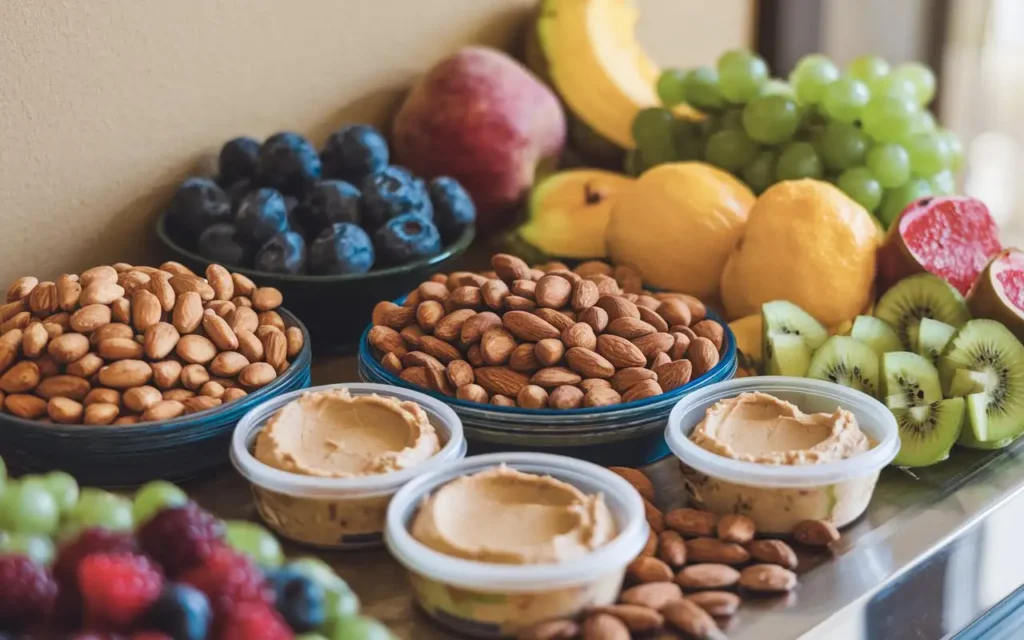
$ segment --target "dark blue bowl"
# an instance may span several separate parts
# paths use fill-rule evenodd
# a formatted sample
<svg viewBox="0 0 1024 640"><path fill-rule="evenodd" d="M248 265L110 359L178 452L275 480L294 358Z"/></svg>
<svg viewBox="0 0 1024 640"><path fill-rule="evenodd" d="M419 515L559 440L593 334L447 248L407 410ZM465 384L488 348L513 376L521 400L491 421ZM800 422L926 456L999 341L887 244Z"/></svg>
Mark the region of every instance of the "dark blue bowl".
<svg viewBox="0 0 1024 640"><path fill-rule="evenodd" d="M0 454L13 470L36 473L59 469L70 473L83 485L110 486L132 486L158 479L180 481L200 476L226 465L234 426L250 409L273 397L310 386L311 357L310 336L305 326L288 310L278 309L286 325L300 327L305 337L303 349L285 372L271 383L239 400L213 409L162 422L127 426L61 425L23 419L7 414L0 414Z"/></svg>

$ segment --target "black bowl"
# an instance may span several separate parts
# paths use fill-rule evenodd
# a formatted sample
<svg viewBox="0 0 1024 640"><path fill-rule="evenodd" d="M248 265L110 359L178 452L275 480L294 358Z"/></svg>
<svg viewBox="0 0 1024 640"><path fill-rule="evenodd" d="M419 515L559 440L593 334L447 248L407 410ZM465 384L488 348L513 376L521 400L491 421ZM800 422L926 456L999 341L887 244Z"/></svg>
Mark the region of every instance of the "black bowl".
<svg viewBox="0 0 1024 640"><path fill-rule="evenodd" d="M470 225L460 237L436 256L399 266L373 270L364 274L325 276L271 274L225 264L228 269L246 275L259 285L275 287L282 292L286 306L306 324L318 355L353 353L358 349L359 339L366 325L370 322L373 307L382 300L390 300L404 295L464 253L474 238L474 228ZM166 225L166 213L162 213L157 220L156 235L167 258L184 264L198 273L202 273L211 262L194 252L183 247L173 237Z"/></svg>

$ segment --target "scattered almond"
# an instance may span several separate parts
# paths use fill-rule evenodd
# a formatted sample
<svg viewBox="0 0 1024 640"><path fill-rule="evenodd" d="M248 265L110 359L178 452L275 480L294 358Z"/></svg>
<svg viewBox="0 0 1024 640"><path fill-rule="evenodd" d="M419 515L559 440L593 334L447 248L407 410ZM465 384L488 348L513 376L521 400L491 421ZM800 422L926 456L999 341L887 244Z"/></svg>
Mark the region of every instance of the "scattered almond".
<svg viewBox="0 0 1024 640"><path fill-rule="evenodd" d="M792 534L794 539L798 542L805 545L819 547L826 547L840 539L840 534L837 528L832 523L822 520L805 520L798 523L794 528Z"/></svg>
<svg viewBox="0 0 1024 640"><path fill-rule="evenodd" d="M717 527L718 536L722 541L740 544L745 544L754 539L756 531L754 522L747 516L740 514L729 514L721 517L718 522Z"/></svg>
<svg viewBox="0 0 1024 640"><path fill-rule="evenodd" d="M795 573L781 566L773 564L758 564L747 567L740 572L738 584L744 589L756 592L771 593L781 593L790 591L796 587L797 577Z"/></svg>
<svg viewBox="0 0 1024 640"><path fill-rule="evenodd" d="M688 565L676 575L675 580L680 586L687 590L726 589L732 587L738 582L740 574L738 570L725 564L715 563L702 563Z"/></svg>
<svg viewBox="0 0 1024 640"><path fill-rule="evenodd" d="M790 546L781 540L768 539L750 541L746 546L753 559L761 563L776 564L790 570L795 570L798 565L798 559L796 554Z"/></svg>
<svg viewBox="0 0 1024 640"><path fill-rule="evenodd" d="M682 599L683 595L680 586L672 582L661 582L644 584L625 589L620 595L620 601L627 604L633 604L643 606L655 610L660 610L669 603Z"/></svg>
<svg viewBox="0 0 1024 640"><path fill-rule="evenodd" d="M687 558L685 542L680 534L675 531L669 529L664 531L658 536L657 547L657 553L658 557L671 567L675 568L682 567L686 562Z"/></svg>
<svg viewBox="0 0 1024 640"><path fill-rule="evenodd" d="M665 514L665 522L667 527L679 533L685 538L708 537L716 534L717 517L712 513L689 508L681 508L670 511Z"/></svg>
<svg viewBox="0 0 1024 640"><path fill-rule="evenodd" d="M713 617L698 605L688 600L681 599L672 602L659 610L665 618L667 624L679 630L697 640L723 640L727 637L718 627Z"/></svg>
<svg viewBox="0 0 1024 640"><path fill-rule="evenodd" d="M636 582L643 583L672 581L673 576L672 569L662 560L652 557L637 557L627 568L627 576Z"/></svg>

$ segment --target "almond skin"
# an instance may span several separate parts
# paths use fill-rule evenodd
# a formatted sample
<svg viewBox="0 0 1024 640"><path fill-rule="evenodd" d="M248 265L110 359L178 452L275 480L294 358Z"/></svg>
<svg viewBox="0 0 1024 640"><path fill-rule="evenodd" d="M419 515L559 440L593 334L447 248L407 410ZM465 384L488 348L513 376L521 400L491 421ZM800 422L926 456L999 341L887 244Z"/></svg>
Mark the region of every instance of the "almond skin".
<svg viewBox="0 0 1024 640"><path fill-rule="evenodd" d="M790 570L795 570L798 565L798 559L796 554L790 546L781 540L766 539L750 541L746 546L752 557L760 563L776 564Z"/></svg>
<svg viewBox="0 0 1024 640"><path fill-rule="evenodd" d="M625 467L608 467L609 470L623 478L639 492L642 497L649 501L654 501L655 497L655 489L653 484L649 478L642 472L636 469Z"/></svg>
<svg viewBox="0 0 1024 640"><path fill-rule="evenodd" d="M627 604L634 604L660 611L665 605L682 599L683 595L680 586L671 582L661 582L659 583L648 583L626 589L620 595L620 601Z"/></svg>
<svg viewBox="0 0 1024 640"><path fill-rule="evenodd" d="M565 358L569 368L586 378L609 378L613 376L616 370L612 363L606 358L597 352L579 347L573 347L566 352Z"/></svg>
<svg viewBox="0 0 1024 640"><path fill-rule="evenodd" d="M739 586L750 591L766 593L779 593L791 591L797 585L797 577L795 573L778 565L770 564L758 564L747 567L740 572L739 581Z"/></svg>
<svg viewBox="0 0 1024 640"><path fill-rule="evenodd" d="M640 583L663 582L671 581L673 576L671 568L665 563L659 559L652 557L640 557L633 561L627 568L627 575L636 582Z"/></svg>
<svg viewBox="0 0 1024 640"><path fill-rule="evenodd" d="M680 508L668 512L665 516L666 526L682 535L684 538L709 537L716 534L717 516L711 513L689 508Z"/></svg>
<svg viewBox="0 0 1024 640"><path fill-rule="evenodd" d="M525 311L508 311L502 317L503 325L512 334L523 341L534 342L547 338L556 338L560 337L560 331L548 322L533 314Z"/></svg>
<svg viewBox="0 0 1024 640"><path fill-rule="evenodd" d="M712 563L702 563L700 564L692 564L682 569L676 576L676 582L685 589L690 590L719 589L728 589L737 584L741 573L732 567L724 564Z"/></svg>
<svg viewBox="0 0 1024 640"><path fill-rule="evenodd" d="M523 387L529 383L529 379L525 376L506 367L494 366L478 368L475 373L476 383L490 393L510 397L515 397Z"/></svg>
<svg viewBox="0 0 1024 640"><path fill-rule="evenodd" d="M613 365L618 368L635 367L645 366L647 361L640 349L625 339L617 336L604 334L597 337L597 352Z"/></svg>
<svg viewBox="0 0 1024 640"><path fill-rule="evenodd" d="M546 275L537 281L535 290L534 297L539 307L558 309L569 303L572 292L572 284L564 278L554 275Z"/></svg>

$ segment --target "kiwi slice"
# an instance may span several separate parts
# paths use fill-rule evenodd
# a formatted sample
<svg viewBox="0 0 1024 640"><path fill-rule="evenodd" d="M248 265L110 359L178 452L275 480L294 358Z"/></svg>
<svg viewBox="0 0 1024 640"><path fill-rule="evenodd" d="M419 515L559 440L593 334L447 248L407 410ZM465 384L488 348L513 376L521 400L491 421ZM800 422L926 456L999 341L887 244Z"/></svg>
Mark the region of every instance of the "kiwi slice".
<svg viewBox="0 0 1024 640"><path fill-rule="evenodd" d="M784 300L777 300L762 304L762 325L763 329L762 350L762 361L767 364L772 357L772 345L768 338L773 335L780 334L788 334L801 336L812 353L820 347L828 337L826 329L813 317L795 304Z"/></svg>
<svg viewBox="0 0 1024 640"><path fill-rule="evenodd" d="M952 398L924 405L893 409L892 412L899 426L900 448L893 465L908 467L919 467L931 465L946 459L952 446L956 443L962 429L965 404L963 398Z"/></svg>
<svg viewBox="0 0 1024 640"><path fill-rule="evenodd" d="M775 375L804 377L809 369L812 354L810 349L802 337L794 334L779 334L768 335L767 340L770 344L768 351L771 355L765 366L768 375Z"/></svg>
<svg viewBox="0 0 1024 640"><path fill-rule="evenodd" d="M859 315L855 319L849 335L855 339L869 346L880 357L886 352L902 350L899 338L893 327L883 320L872 316Z"/></svg>
<svg viewBox="0 0 1024 640"><path fill-rule="evenodd" d="M806 377L828 381L858 390L873 396L877 396L878 386L878 357L870 347L849 336L832 336L813 355Z"/></svg>
<svg viewBox="0 0 1024 640"><path fill-rule="evenodd" d="M979 441L989 443L1014 438L1024 432L1024 347L1004 325L992 320L978 319L967 322L952 337L939 360L940 376L949 395L966 393L967 416L973 436Z"/></svg>
<svg viewBox="0 0 1024 640"><path fill-rule="evenodd" d="M899 281L882 296L875 309L875 316L884 320L894 327L904 350L915 351L917 345L919 325L922 318L931 318L958 328L970 319L970 314L961 294L946 281L930 273L923 273L907 277Z"/></svg>
<svg viewBox="0 0 1024 640"><path fill-rule="evenodd" d="M933 404L943 399L938 371L934 365L923 357L915 353L900 351L885 353L882 358L883 386L883 396L889 409L900 409Z"/></svg>
<svg viewBox="0 0 1024 640"><path fill-rule="evenodd" d="M929 318L922 318L919 325L916 352L937 366L939 357L945 347L955 332L955 328L943 322Z"/></svg>
<svg viewBox="0 0 1024 640"><path fill-rule="evenodd" d="M981 441L976 438L973 432L973 427L969 425L962 429L959 437L957 443L960 446L972 449L983 450L995 450L1005 448L1014 442L1019 436L1015 438L1007 438L990 442Z"/></svg>

